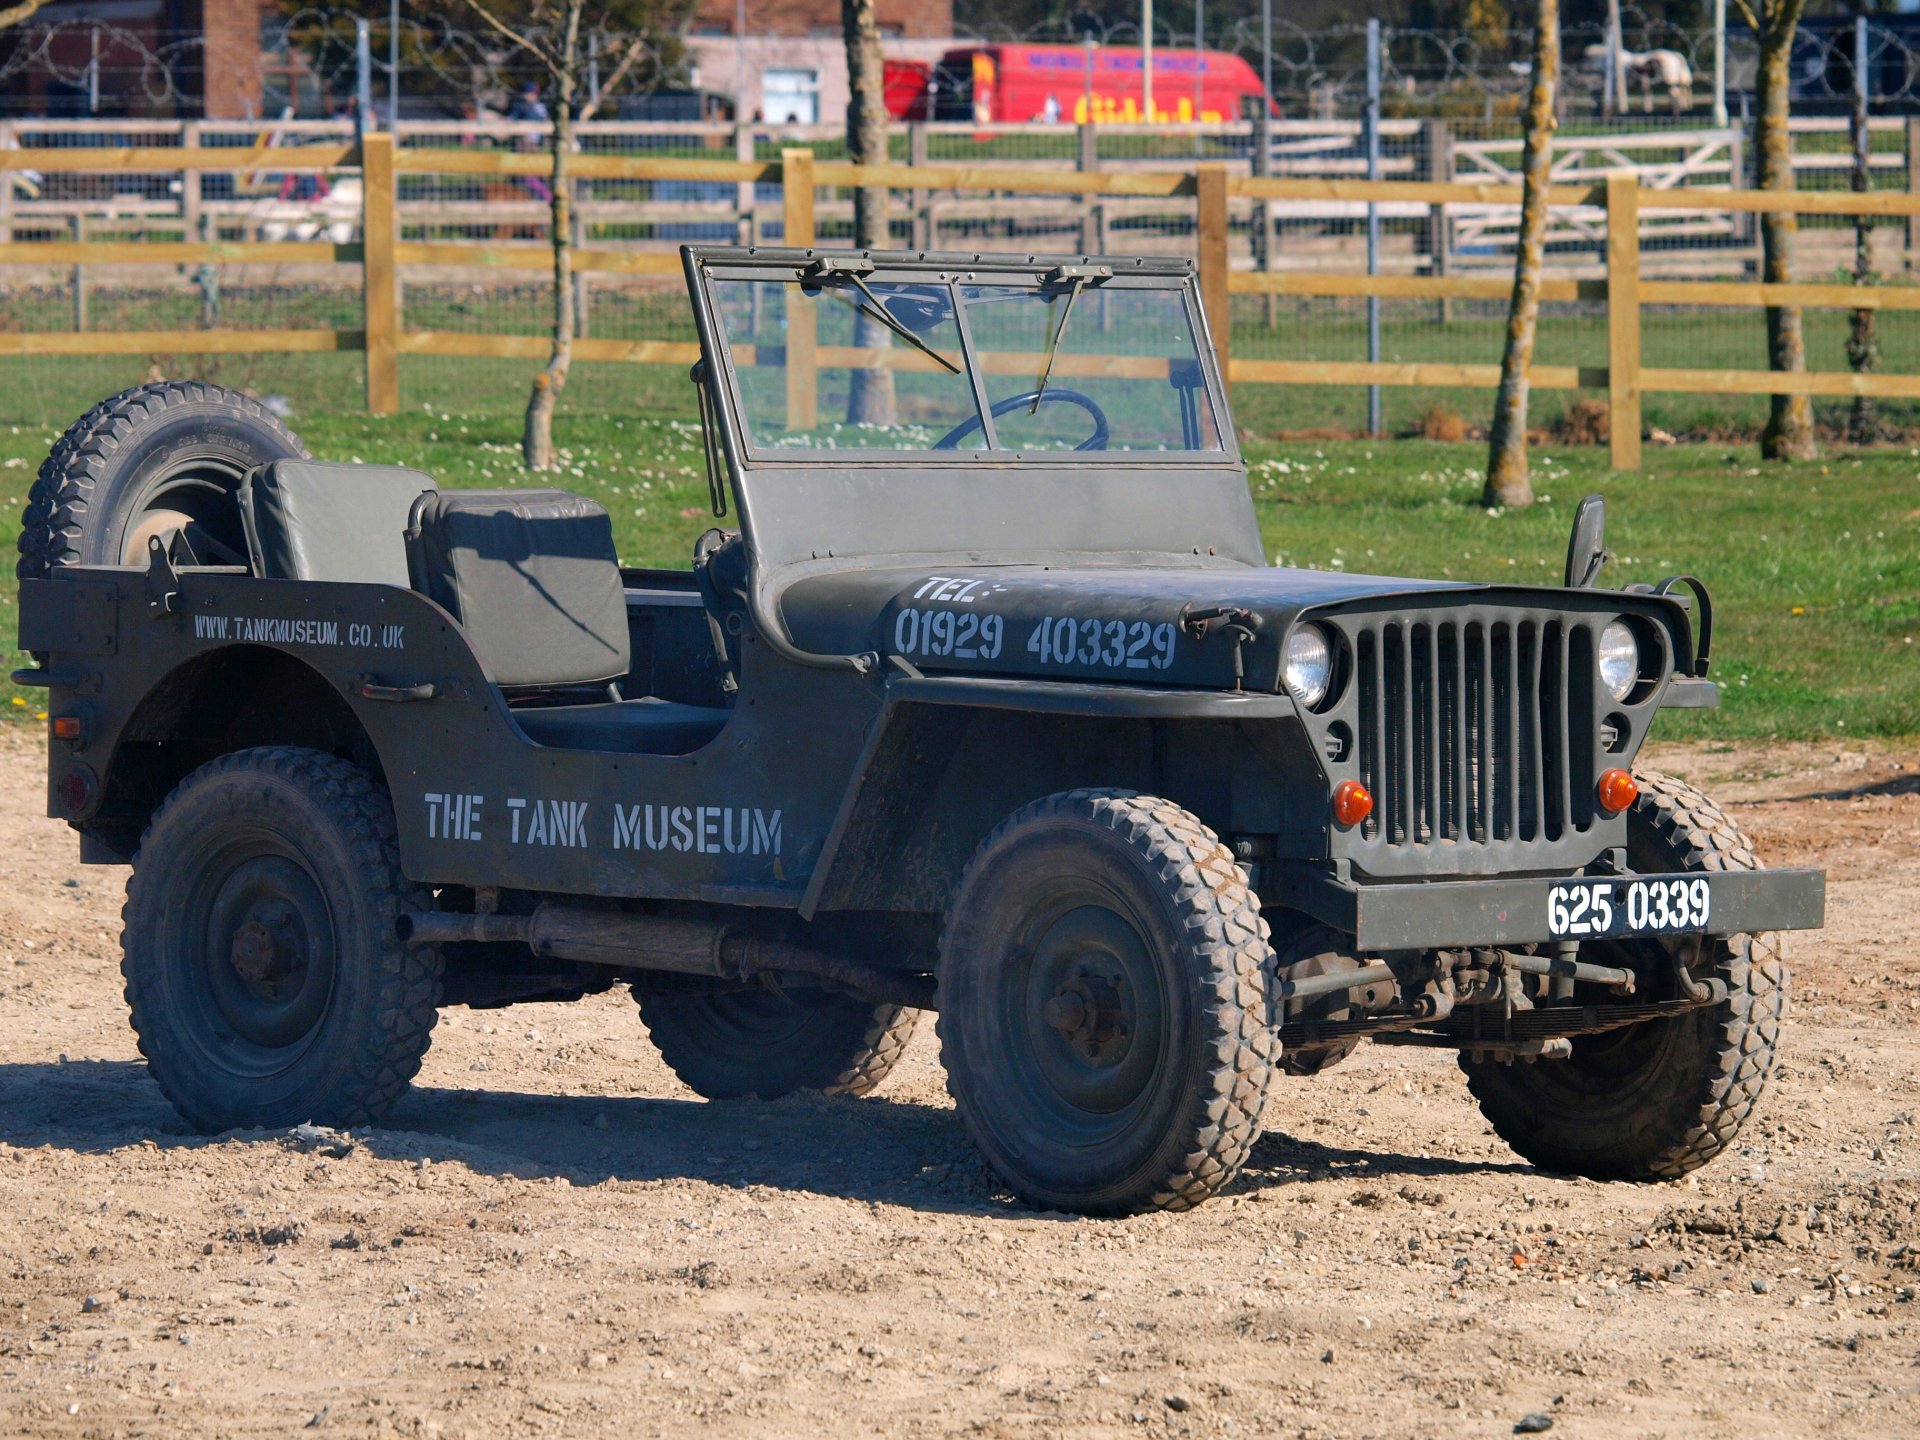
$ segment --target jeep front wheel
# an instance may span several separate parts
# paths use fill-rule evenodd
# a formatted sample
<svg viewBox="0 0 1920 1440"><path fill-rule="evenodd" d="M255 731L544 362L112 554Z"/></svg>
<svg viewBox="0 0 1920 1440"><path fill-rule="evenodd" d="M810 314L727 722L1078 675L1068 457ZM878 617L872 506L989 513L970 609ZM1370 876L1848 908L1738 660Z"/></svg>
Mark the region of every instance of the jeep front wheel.
<svg viewBox="0 0 1920 1440"><path fill-rule="evenodd" d="M351 1126L377 1120L407 1087L427 1047L441 991L437 951L401 944L395 930L407 888L400 869L391 804L359 768L316 751L277 746L238 752L210 762L184 779L155 814L135 858L124 911L123 970L133 1026L153 1077L183 1119L204 1132L316 1122Z"/></svg>
<svg viewBox="0 0 1920 1440"><path fill-rule="evenodd" d="M1485 1117L1508 1146L1537 1166L1599 1180L1671 1180L1699 1167L1730 1145L1763 1092L1772 1071L1787 1003L1788 976L1776 934L1710 937L1694 979L1716 978L1726 986L1725 998L1678 1016L1573 1039L1570 1058L1515 1065L1461 1057L1468 1084ZM1667 775L1642 773L1639 797L1628 817L1628 866L1639 873L1758 868L1751 842L1709 796ZM1583 947L1581 958L1638 970L1649 998L1673 998L1671 946L1692 950L1694 939L1612 941Z"/></svg>
<svg viewBox="0 0 1920 1440"><path fill-rule="evenodd" d="M1255 1139L1278 1047L1268 1008L1272 951L1246 876L1225 846L1196 817L1167 801L1125 792L1084 790L1050 796L1015 813L982 843L962 877L942 945L938 1026L950 1090L971 1138L1014 1191L1036 1206L1102 1214L1188 1209L1224 1187L1241 1168Z"/></svg>

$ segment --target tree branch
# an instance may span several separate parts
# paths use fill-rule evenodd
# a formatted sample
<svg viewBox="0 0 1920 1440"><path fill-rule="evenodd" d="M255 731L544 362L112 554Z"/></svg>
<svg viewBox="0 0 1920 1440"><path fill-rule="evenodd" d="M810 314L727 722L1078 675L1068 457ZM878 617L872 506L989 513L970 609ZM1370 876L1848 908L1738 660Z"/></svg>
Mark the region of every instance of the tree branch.
<svg viewBox="0 0 1920 1440"><path fill-rule="evenodd" d="M1746 0L1733 0L1734 6L1746 23L1757 35L1762 33L1762 25L1760 19L1749 5Z"/></svg>
<svg viewBox="0 0 1920 1440"><path fill-rule="evenodd" d="M0 31L3 31L30 18L51 1L49 0L21 0L16 4L0 11Z"/></svg>
<svg viewBox="0 0 1920 1440"><path fill-rule="evenodd" d="M552 73L557 74L560 68L560 61L554 54L520 32L507 25L478 0L464 0L465 4L489 26L515 45L531 54Z"/></svg>
<svg viewBox="0 0 1920 1440"><path fill-rule="evenodd" d="M581 110L579 118L583 121L590 120L599 109L604 99L615 92L648 48L648 42L644 37L633 41L608 79L603 83L599 94L591 99Z"/></svg>

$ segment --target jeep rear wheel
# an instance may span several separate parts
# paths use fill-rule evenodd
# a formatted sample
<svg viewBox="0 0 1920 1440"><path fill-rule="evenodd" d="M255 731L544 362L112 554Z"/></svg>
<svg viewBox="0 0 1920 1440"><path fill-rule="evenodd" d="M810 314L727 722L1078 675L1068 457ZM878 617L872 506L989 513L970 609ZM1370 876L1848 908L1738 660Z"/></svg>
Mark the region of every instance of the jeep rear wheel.
<svg viewBox="0 0 1920 1440"><path fill-rule="evenodd" d="M154 816L136 856L124 911L123 970L134 1029L154 1079L183 1118L203 1132L303 1123L362 1124L377 1120L407 1087L427 1047L440 995L440 961L432 947L410 947L398 941L396 926L408 889L400 871L393 815L388 799L359 768L316 751L279 747L242 751L211 762L183 780Z"/></svg>
<svg viewBox="0 0 1920 1440"><path fill-rule="evenodd" d="M871 1092L897 1063L916 1024L919 1011L827 990L766 985L751 990L716 993L668 989L640 991L640 1013L659 1052L676 1075L698 1094L710 1099L759 1098L767 1101L801 1090L857 1096Z"/></svg>
<svg viewBox="0 0 1920 1440"><path fill-rule="evenodd" d="M967 1130L995 1169L1021 1197L1038 1206L1104 1214L1191 1208L1237 1175L1254 1141L1278 1048L1268 1009L1272 951L1245 874L1219 839L1194 816L1165 800L1113 791L1077 791L1048 797L1016 813L982 843L963 876L944 937L939 978L939 1030L949 1086Z"/></svg>
<svg viewBox="0 0 1920 1440"><path fill-rule="evenodd" d="M1573 1039L1571 1058L1515 1065L1461 1057L1469 1087L1494 1130L1519 1154L1541 1167L1600 1180L1670 1180L1698 1168L1730 1145L1760 1098L1772 1071L1787 1004L1788 975L1776 934L1710 938L1694 979L1717 978L1727 987L1725 999L1673 1018ZM1641 873L1758 868L1750 840L1704 793L1669 776L1639 775L1640 795L1629 815L1629 868ZM1581 959L1637 969L1647 980L1648 998L1672 998L1670 946L1693 947L1692 937L1673 941L1637 940L1582 947Z"/></svg>
<svg viewBox="0 0 1920 1440"><path fill-rule="evenodd" d="M23 515L17 576L36 579L61 566L143 564L148 540L179 531L201 563L246 564L247 544L236 495L247 471L277 459L306 458L308 451L286 425L255 399L219 386L189 380L144 384L102 402L67 429L42 464Z"/></svg>

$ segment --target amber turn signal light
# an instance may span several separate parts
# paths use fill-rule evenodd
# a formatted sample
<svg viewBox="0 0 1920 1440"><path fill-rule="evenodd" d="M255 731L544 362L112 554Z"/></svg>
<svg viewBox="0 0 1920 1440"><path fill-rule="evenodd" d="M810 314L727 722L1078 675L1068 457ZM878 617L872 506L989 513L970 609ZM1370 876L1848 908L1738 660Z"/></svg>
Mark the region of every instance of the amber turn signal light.
<svg viewBox="0 0 1920 1440"><path fill-rule="evenodd" d="M66 741L78 741L82 735L82 724L81 717L77 715L63 715L54 717L51 728L55 738Z"/></svg>
<svg viewBox="0 0 1920 1440"><path fill-rule="evenodd" d="M1344 827L1351 827L1359 824L1371 814L1375 799L1364 785L1354 779L1341 782L1335 789L1332 798L1332 811L1335 822Z"/></svg>
<svg viewBox="0 0 1920 1440"><path fill-rule="evenodd" d="M1609 815L1618 814L1633 805L1638 795L1637 783L1628 771L1618 768L1609 768L1598 778L1597 797L1600 807Z"/></svg>

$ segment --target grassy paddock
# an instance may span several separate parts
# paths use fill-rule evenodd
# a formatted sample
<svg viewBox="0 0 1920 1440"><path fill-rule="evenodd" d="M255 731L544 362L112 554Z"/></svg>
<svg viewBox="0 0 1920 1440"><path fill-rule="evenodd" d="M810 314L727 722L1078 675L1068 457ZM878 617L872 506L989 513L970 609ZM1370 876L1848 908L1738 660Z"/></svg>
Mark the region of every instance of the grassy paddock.
<svg viewBox="0 0 1920 1440"><path fill-rule="evenodd" d="M1610 501L1611 585L1654 581L1681 570L1702 574L1714 591L1717 621L1713 672L1726 693L1719 712L1672 714L1661 721L1665 735L1738 738L1920 734L1920 451L1879 450L1789 469L1755 465L1749 450L1712 446L1651 447L1642 475L1612 475L1596 449L1536 450L1536 487L1543 501L1530 512L1490 515L1478 508L1480 446L1409 442L1254 444L1248 457L1252 489L1269 556L1284 563L1357 572L1557 584L1573 505L1582 494L1600 490ZM633 563L687 564L694 538L711 524L697 432L690 423L574 408L556 426L566 473L531 478L518 465L518 417L431 408L415 393L408 413L384 420L353 414L305 414L295 425L317 456L417 465L450 486L557 483L596 497L612 512L621 554ZM0 422L0 499L14 530L36 467L57 433L51 426ZM31 721L43 693L9 691L0 711ZM11 632L14 595L0 595L0 626Z"/></svg>

